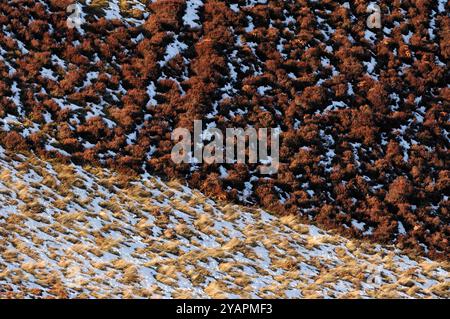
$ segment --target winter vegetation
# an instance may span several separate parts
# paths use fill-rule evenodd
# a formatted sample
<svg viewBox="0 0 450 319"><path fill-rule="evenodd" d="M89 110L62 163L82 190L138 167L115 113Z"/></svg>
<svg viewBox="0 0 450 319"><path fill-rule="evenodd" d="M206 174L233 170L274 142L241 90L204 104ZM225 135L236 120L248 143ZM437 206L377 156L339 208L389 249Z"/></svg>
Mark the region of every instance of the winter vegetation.
<svg viewBox="0 0 450 319"><path fill-rule="evenodd" d="M69 28L67 7L75 0L14 0L0 3L0 297L238 297L449 297L450 223L449 106L450 20L447 0L379 0L382 29L367 27L368 8L376 1L360 0L79 0L81 26ZM280 133L280 163L277 175L260 175L258 163L174 163L170 156L175 143L170 136L176 128L193 129L195 120L201 120L206 128L279 129Z"/></svg>
<svg viewBox="0 0 450 319"><path fill-rule="evenodd" d="M395 247L372 244L366 241L346 239L332 232L325 232L315 226L302 224L295 216L277 217L263 210L214 201L176 181L165 182L149 175L132 177L92 166L82 167L51 160L44 161L34 156L12 155L0 150L0 298L297 298L450 298L449 263L433 261L423 257L409 256Z"/></svg>

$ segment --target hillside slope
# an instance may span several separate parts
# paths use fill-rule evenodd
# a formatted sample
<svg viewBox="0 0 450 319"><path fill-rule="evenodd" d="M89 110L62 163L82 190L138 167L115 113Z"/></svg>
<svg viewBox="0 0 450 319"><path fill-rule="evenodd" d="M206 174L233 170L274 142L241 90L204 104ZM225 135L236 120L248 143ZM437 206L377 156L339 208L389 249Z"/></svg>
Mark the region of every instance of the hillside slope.
<svg viewBox="0 0 450 319"><path fill-rule="evenodd" d="M449 193L450 189L449 150L449 90L450 22L446 0L380 1L383 29L369 29L366 24L368 1L195 0L145 1L80 1L82 26L72 29L67 28L67 7L73 0L19 0L0 2L0 144L11 150L33 150L37 153L69 158L76 163L98 164L188 180L192 187L214 196L248 204L257 204L281 215L294 214L358 238L367 237L382 243L393 243L420 251L428 256L448 259L450 251ZM274 176L260 176L257 165L175 165L169 156L174 144L169 136L176 127L192 129L194 119L202 119L205 126L224 129L230 127L277 127L281 129L280 171Z"/></svg>
<svg viewBox="0 0 450 319"><path fill-rule="evenodd" d="M185 298L189 297L300 298L392 298L450 298L449 262L436 262L420 257L411 258L393 247L376 245L357 240L349 240L313 226L303 225L294 217L276 217L262 210L215 202L177 182L163 183L160 179L147 175L136 178L122 176L105 169L64 165L56 161L43 161L33 156L7 154L0 147L0 298L24 297L29 298L107 298L137 297L156 298L162 297Z"/></svg>

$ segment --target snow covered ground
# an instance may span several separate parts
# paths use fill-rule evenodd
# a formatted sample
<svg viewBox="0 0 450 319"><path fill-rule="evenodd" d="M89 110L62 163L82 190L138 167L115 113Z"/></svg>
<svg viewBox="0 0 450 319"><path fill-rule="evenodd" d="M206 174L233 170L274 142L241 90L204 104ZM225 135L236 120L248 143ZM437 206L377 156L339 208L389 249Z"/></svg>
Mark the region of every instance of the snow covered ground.
<svg viewBox="0 0 450 319"><path fill-rule="evenodd" d="M173 21L161 5L157 11L147 9L158 1L130 0L127 9L120 0L105 1L102 10L87 10L91 0L81 1L82 17L91 23L101 16L109 22L102 34L87 23L72 33L58 29L66 18L65 11L54 13L49 0L38 0L44 10L27 5L19 12L12 11L15 5L1 4L0 49L0 133L16 132L30 142L38 133L43 150L70 157L79 148L103 163L129 156L131 146L146 146L142 163L161 156L166 134L153 130L164 122L177 124L171 110L189 112L187 117L196 115L197 105L191 108L191 100L201 102L207 125L234 124L237 117L251 119L257 111L263 120L268 115L296 135L288 150L296 156L292 179L275 180L276 202L288 205L294 194L301 203L298 213L318 212L321 205L335 205L336 210L351 215L345 226L368 238L386 225L372 218L370 199L383 198L396 178L417 174L413 194L420 194L408 214L411 218L391 219L397 223L390 236L408 241L429 239L421 244L427 253L431 241L441 253L447 237L445 220L448 198L442 190L448 173L444 160L449 143L448 112L444 112L442 97L447 96L443 75L448 69L443 50L439 48L446 2L439 0L426 15L430 21L425 34L412 25L410 14L394 2L384 5L392 9L381 32L342 27L363 21L349 2L330 3L324 11L310 0L307 11L295 8L294 1L279 1L279 9L267 0L250 0L224 5L231 10L215 10L207 1L187 0ZM277 217L266 211L213 201L193 189L146 174L130 181L110 170L46 162L35 157L7 154L0 146L0 297L245 297L249 298L354 297L450 297L449 264L418 257L412 259L396 248L347 239L300 222L296 217ZM250 169L243 174L232 167L219 166L217 178L234 187L242 203L253 204L261 180ZM327 100L309 110L301 99L305 87L325 87ZM128 126L121 122L125 112L111 115L134 101L143 115ZM373 84L380 82L386 87L386 102L368 101ZM110 134L88 134L85 124L93 118L102 120L87 127L93 131L103 122ZM40 34L48 56L39 54L42 46L34 36L26 36L21 24ZM359 116L365 128L377 127L377 132L356 130L351 137L346 129L358 126ZM148 94L148 101L135 102L136 91ZM348 127L328 117L341 113ZM360 185L368 185L364 193L354 196ZM365 141L364 134L373 132L374 142ZM381 104L376 108L361 107L361 103ZM436 231L435 216L440 217L440 233ZM219 42L230 31L229 44ZM425 236L417 236L417 226L423 227ZM219 65L220 77L210 78ZM332 175L345 169L349 171L341 177ZM167 21L180 24L174 31ZM209 93L209 81L218 86ZM18 15L22 23L9 20ZM193 165L192 171L201 171L202 167ZM432 73L423 71L434 64ZM428 83L420 94L421 83ZM112 24L116 18L125 23ZM311 164L302 162L311 156Z"/></svg>
<svg viewBox="0 0 450 319"><path fill-rule="evenodd" d="M174 181L166 183L147 174L134 178L128 178L104 169L66 165L51 161L45 162L31 155L27 156L8 154L0 147L0 297L79 297L83 298L160 297L186 298L221 297L233 298L388 297L449 297L449 264L436 262L423 258L412 259L397 249L344 238L309 225L303 225L294 217L276 217L265 211L216 202Z"/></svg>

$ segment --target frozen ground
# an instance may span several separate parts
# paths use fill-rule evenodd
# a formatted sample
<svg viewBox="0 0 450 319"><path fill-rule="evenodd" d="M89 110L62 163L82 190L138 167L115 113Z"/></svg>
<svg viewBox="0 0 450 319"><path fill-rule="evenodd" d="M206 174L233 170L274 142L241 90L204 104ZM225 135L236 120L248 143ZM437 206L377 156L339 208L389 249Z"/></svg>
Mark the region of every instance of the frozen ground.
<svg viewBox="0 0 450 319"><path fill-rule="evenodd" d="M216 202L174 181L167 183L148 175L130 179L107 170L41 161L34 156L10 155L0 148L0 297L78 297L82 298L163 297L186 298L216 297L273 298L399 297L404 298L418 297L449 298L449 265L422 258L412 259L397 249L344 238L321 230L314 226L301 224L295 217L278 218L265 211Z"/></svg>

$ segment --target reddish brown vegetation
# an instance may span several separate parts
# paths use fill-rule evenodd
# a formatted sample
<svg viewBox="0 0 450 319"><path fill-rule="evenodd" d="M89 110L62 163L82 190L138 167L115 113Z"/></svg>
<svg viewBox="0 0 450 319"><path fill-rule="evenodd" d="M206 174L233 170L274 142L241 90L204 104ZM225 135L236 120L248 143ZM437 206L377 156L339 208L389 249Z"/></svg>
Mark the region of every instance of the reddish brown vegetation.
<svg viewBox="0 0 450 319"><path fill-rule="evenodd" d="M342 5L346 1L296 2L274 1L252 7L241 7L239 13L230 9L229 3L242 4L246 1L207 1L201 9L202 29L190 29L182 23L185 1L157 1L149 6L151 14L141 27L126 26L122 21L88 18L84 36L65 26L66 14L60 1L49 1L54 12L50 14L40 2L21 0L20 4L0 3L0 22L16 39L0 32L0 45L10 65L0 58L0 141L9 149L21 150L30 147L41 153L51 136L77 161L93 161L117 167L140 169L144 166L150 172L168 176L185 178L194 186L208 193L238 201L246 182L251 182L254 192L250 199L281 214L294 212L355 236L366 236L379 241L395 242L408 248L427 249L430 256L448 257L450 172L449 163L449 101L450 18L444 13L439 13L436 0L381 1L384 27L391 31L374 30L373 42L366 38L366 1L350 1L350 10ZM282 130L281 168L277 176L250 180L255 169L254 165L226 166L228 177L220 178L218 165L203 165L193 173L187 165L175 166L169 157L173 143L169 136L174 127L191 127L194 119L214 121L219 128L253 126L257 127L280 126ZM41 130L25 136L15 132L1 132L1 121L7 114L20 116L19 108L10 98L19 94L22 110L28 120L40 125ZM167 47L176 37L189 48L163 64ZM56 79L41 76L42 68L52 69ZM253 18L254 29L246 33L247 15ZM150 97L146 90L152 82L157 93ZM98 105L102 105L101 114L87 113ZM351 223L355 220L366 224L361 231ZM213 111L215 102L218 110L211 119L204 116ZM21 52L17 39L27 47L28 52ZM326 154L331 150L336 154L327 163ZM227 82L234 88L223 97ZM435 24L432 38L429 31L431 18ZM66 65L52 62L56 54ZM406 234L399 234L399 221L404 226ZM99 72L86 84L89 72ZM269 87L265 94L259 94L258 87ZM284 23L286 13L292 17L290 22ZM65 98L64 107L54 101ZM324 111L334 102L341 105ZM325 22L335 31L327 33ZM82 109L69 109L69 103ZM13 92L15 83L21 94ZM127 142L128 136L133 133L135 137ZM282 52L276 47L282 41ZM230 68L236 73L234 80ZM368 72L371 63L375 68Z"/></svg>

